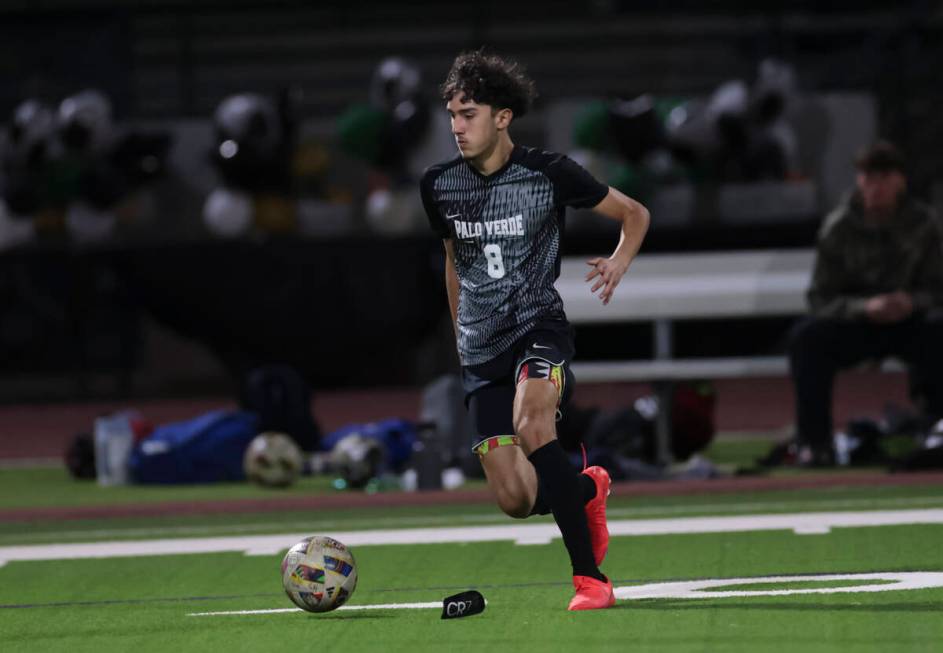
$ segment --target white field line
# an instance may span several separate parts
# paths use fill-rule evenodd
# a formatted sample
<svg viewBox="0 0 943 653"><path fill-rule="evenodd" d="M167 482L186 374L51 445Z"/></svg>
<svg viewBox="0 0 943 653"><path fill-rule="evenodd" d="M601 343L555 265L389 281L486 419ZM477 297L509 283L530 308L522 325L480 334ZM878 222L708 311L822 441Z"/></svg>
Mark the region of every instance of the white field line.
<svg viewBox="0 0 943 653"><path fill-rule="evenodd" d="M361 605L348 605L342 606L337 610L362 610L385 609L430 609L443 607L442 601L436 602L404 603ZM279 613L305 612L299 608L283 608L279 609L267 609L190 613L186 616L209 616L242 615L272 614Z"/></svg>
<svg viewBox="0 0 943 653"><path fill-rule="evenodd" d="M779 596L807 594L865 593L936 588L943 587L943 572L880 572L874 573L751 577L745 578L707 579L654 583L614 588L616 599L627 600L654 599L710 599L740 597ZM812 588L748 590L727 590L711 591L711 589L740 585L801 582L805 581L820 582L851 581L858 582L873 580L874 584ZM441 602L383 604L342 606L339 610L405 609L427 609L443 607ZM299 608L222 611L190 613L186 616L229 616L275 614L301 612Z"/></svg>
<svg viewBox="0 0 943 653"><path fill-rule="evenodd" d="M801 594L868 593L888 591L923 589L943 587L943 572L884 572L878 573L790 576L712 579L658 583L614 588L614 593L617 599L650 599L657 598L690 599L794 595ZM864 581L868 580L879 581L875 584L846 586L810 588L749 590L727 590L711 591L712 588L763 583L784 583L808 581L820 582L829 581Z"/></svg>
<svg viewBox="0 0 943 653"><path fill-rule="evenodd" d="M694 505L618 507L607 510L609 518L626 517L711 514L720 516L724 515L773 511L784 512L789 509L823 511L893 508L943 507L943 496L829 500L816 501L812 504L797 502L767 502L699 504ZM298 519L294 526L288 522L250 522L243 524L232 524L96 529L75 529L32 533L28 535L31 542L101 539L137 537L198 536L255 532L276 532L280 529L306 526ZM409 528L428 526L451 526L464 523L506 523L507 519L496 508L480 514L404 517L317 521L313 514L309 527L320 531L347 528L359 529L367 526ZM23 540L27 535L18 533L0 534L0 544L5 540Z"/></svg>
<svg viewBox="0 0 943 653"><path fill-rule="evenodd" d="M612 536L631 536L714 533L784 530L802 534L820 534L836 527L868 527L913 524L943 524L943 509L810 513L609 521L609 529ZM199 553L240 552L250 555L276 555L311 533L295 533L234 537L193 538L15 546L0 547L0 566L9 561L54 560ZM561 536L555 524L540 523L531 525L517 524L466 527L352 531L327 533L349 546L400 545L500 541L510 540L518 544L546 544Z"/></svg>

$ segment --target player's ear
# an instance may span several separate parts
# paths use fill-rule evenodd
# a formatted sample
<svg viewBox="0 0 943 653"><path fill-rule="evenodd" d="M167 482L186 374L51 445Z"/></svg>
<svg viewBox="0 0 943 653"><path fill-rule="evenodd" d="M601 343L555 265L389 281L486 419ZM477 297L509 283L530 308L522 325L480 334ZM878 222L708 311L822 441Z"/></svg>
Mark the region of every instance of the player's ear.
<svg viewBox="0 0 943 653"><path fill-rule="evenodd" d="M513 112L508 108L504 108L496 111L494 117L496 127L500 130L506 129L509 125L513 118Z"/></svg>

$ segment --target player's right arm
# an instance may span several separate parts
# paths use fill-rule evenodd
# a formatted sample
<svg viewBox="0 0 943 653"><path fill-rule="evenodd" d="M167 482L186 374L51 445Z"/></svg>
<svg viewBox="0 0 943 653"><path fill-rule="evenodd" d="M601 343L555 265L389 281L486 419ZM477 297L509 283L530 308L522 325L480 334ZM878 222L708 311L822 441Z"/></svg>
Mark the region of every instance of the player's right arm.
<svg viewBox="0 0 943 653"><path fill-rule="evenodd" d="M451 238L443 240L446 254L445 269L445 279L449 305L454 329L456 334L458 333L457 320L458 301L459 291L459 283L456 271L454 257L454 242Z"/></svg>

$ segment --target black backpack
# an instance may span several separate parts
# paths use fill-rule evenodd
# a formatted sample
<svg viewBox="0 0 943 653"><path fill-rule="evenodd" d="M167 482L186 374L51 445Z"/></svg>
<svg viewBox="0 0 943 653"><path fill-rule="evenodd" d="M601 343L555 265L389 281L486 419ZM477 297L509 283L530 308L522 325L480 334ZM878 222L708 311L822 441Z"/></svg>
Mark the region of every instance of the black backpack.
<svg viewBox="0 0 943 653"><path fill-rule="evenodd" d="M285 433L293 438L304 452L318 450L321 432L311 412L312 391L300 373L289 365L266 365L253 370L247 375L242 402L244 409L256 413L260 419L259 432L274 431Z"/></svg>

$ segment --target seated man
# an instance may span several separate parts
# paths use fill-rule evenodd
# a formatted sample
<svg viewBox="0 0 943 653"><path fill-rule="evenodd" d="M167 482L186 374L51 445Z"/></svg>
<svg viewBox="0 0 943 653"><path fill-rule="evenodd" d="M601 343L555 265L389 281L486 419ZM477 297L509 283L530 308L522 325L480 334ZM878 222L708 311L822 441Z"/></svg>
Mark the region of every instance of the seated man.
<svg viewBox="0 0 943 653"><path fill-rule="evenodd" d="M791 374L795 389L799 463L810 465L833 465L831 402L833 381L838 370L869 360L877 360L892 356L905 360L911 368L911 394L920 394L928 419L943 419L943 242L940 227L931 209L908 195L903 159L898 149L884 141L862 151L856 161L856 191L827 217L819 233L812 283L808 295L812 315L800 323L791 334L789 354Z"/></svg>

